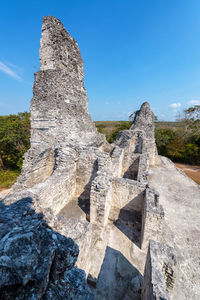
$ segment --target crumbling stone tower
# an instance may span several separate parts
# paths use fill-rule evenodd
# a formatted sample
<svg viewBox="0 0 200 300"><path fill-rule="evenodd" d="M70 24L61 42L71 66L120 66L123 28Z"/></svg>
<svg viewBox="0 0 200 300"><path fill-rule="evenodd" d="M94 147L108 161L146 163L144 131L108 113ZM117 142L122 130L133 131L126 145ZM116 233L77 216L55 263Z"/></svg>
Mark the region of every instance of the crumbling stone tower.
<svg viewBox="0 0 200 300"><path fill-rule="evenodd" d="M68 147L94 146L99 148L105 141L104 136L99 134L94 125L88 112L88 100L84 86L84 82L83 63L77 43L69 34L58 19L49 16L43 18L41 45L40 48L40 70L35 75L35 80L33 90L34 97L31 102L31 148L26 155L21 177L18 183L18 187L31 187L47 179L63 162L61 156L66 154L64 153Z"/></svg>

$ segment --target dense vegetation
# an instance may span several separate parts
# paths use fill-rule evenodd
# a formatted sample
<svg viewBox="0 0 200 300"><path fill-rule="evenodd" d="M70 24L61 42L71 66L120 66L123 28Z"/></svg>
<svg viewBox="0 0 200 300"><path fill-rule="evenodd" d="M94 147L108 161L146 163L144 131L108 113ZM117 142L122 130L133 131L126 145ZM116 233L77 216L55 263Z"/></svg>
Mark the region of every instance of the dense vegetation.
<svg viewBox="0 0 200 300"><path fill-rule="evenodd" d="M173 127L162 127L156 126L155 134L156 142L159 154L166 156L173 160L174 162L178 162L190 164L200 164L200 106L196 104L196 106L188 108L189 109L184 110L184 117L177 122L174 122Z"/></svg>
<svg viewBox="0 0 200 300"><path fill-rule="evenodd" d="M194 106L184 111L184 117L176 122L155 122L156 127L155 132L156 142L159 154L166 156L173 160L175 162L200 165L200 106ZM26 112L15 115L1 116L0 117L0 188L6 188L13 184L20 172L22 166L23 156L30 146L30 114ZM132 121L100 121L95 123L98 131L106 135L108 142L112 143L116 138L119 132L119 131L130 128Z"/></svg>
<svg viewBox="0 0 200 300"><path fill-rule="evenodd" d="M20 170L22 166L22 159L23 155L27 150L30 146L30 114L26 112L20 113L16 115L0 116L0 167L4 169Z"/></svg>

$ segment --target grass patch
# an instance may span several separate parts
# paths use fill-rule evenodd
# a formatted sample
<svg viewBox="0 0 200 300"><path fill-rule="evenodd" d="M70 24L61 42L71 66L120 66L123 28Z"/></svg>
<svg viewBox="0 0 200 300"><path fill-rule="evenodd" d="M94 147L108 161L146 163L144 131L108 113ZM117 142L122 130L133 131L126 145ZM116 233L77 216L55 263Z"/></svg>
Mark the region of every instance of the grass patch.
<svg viewBox="0 0 200 300"><path fill-rule="evenodd" d="M0 190L7 189L11 187L16 181L18 176L19 176L20 172L19 170L4 170L0 169Z"/></svg>

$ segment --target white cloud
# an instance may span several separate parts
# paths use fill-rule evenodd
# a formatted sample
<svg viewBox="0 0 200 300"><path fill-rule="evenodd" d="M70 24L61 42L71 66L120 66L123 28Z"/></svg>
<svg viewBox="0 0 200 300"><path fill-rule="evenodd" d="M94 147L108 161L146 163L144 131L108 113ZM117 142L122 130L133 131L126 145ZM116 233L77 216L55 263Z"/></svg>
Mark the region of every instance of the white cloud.
<svg viewBox="0 0 200 300"><path fill-rule="evenodd" d="M117 103L119 106L121 104L119 100Z"/></svg>
<svg viewBox="0 0 200 300"><path fill-rule="evenodd" d="M177 108L181 107L181 103L179 102L177 103L173 103L168 106L171 108Z"/></svg>
<svg viewBox="0 0 200 300"><path fill-rule="evenodd" d="M106 100L105 104L108 105L111 103L107 101Z"/></svg>
<svg viewBox="0 0 200 300"><path fill-rule="evenodd" d="M187 104L192 105L200 105L200 100L191 100L187 102Z"/></svg>
<svg viewBox="0 0 200 300"><path fill-rule="evenodd" d="M22 80L22 78L15 72L9 67L7 65L0 61L0 71L1 71L6 74L12 77L13 78L17 79L18 80Z"/></svg>

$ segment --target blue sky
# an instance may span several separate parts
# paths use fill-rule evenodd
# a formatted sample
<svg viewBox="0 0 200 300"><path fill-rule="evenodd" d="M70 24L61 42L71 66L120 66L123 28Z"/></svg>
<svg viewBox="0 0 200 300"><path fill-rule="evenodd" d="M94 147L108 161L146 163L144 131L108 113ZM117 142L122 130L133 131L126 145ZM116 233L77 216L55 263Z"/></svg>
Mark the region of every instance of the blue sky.
<svg viewBox="0 0 200 300"><path fill-rule="evenodd" d="M194 104L200 104L200 0L194 0L74 0L9 0L0 2L0 39L1 43L0 52L0 115L28 111L32 95L33 75L39 68L39 47L42 17L46 15L52 15L60 19L68 31L77 40L84 61L85 79L85 85L89 99L89 110L94 120L127 120L129 114L139 108L144 101L148 101L157 117L162 120L174 120L179 112Z"/></svg>

